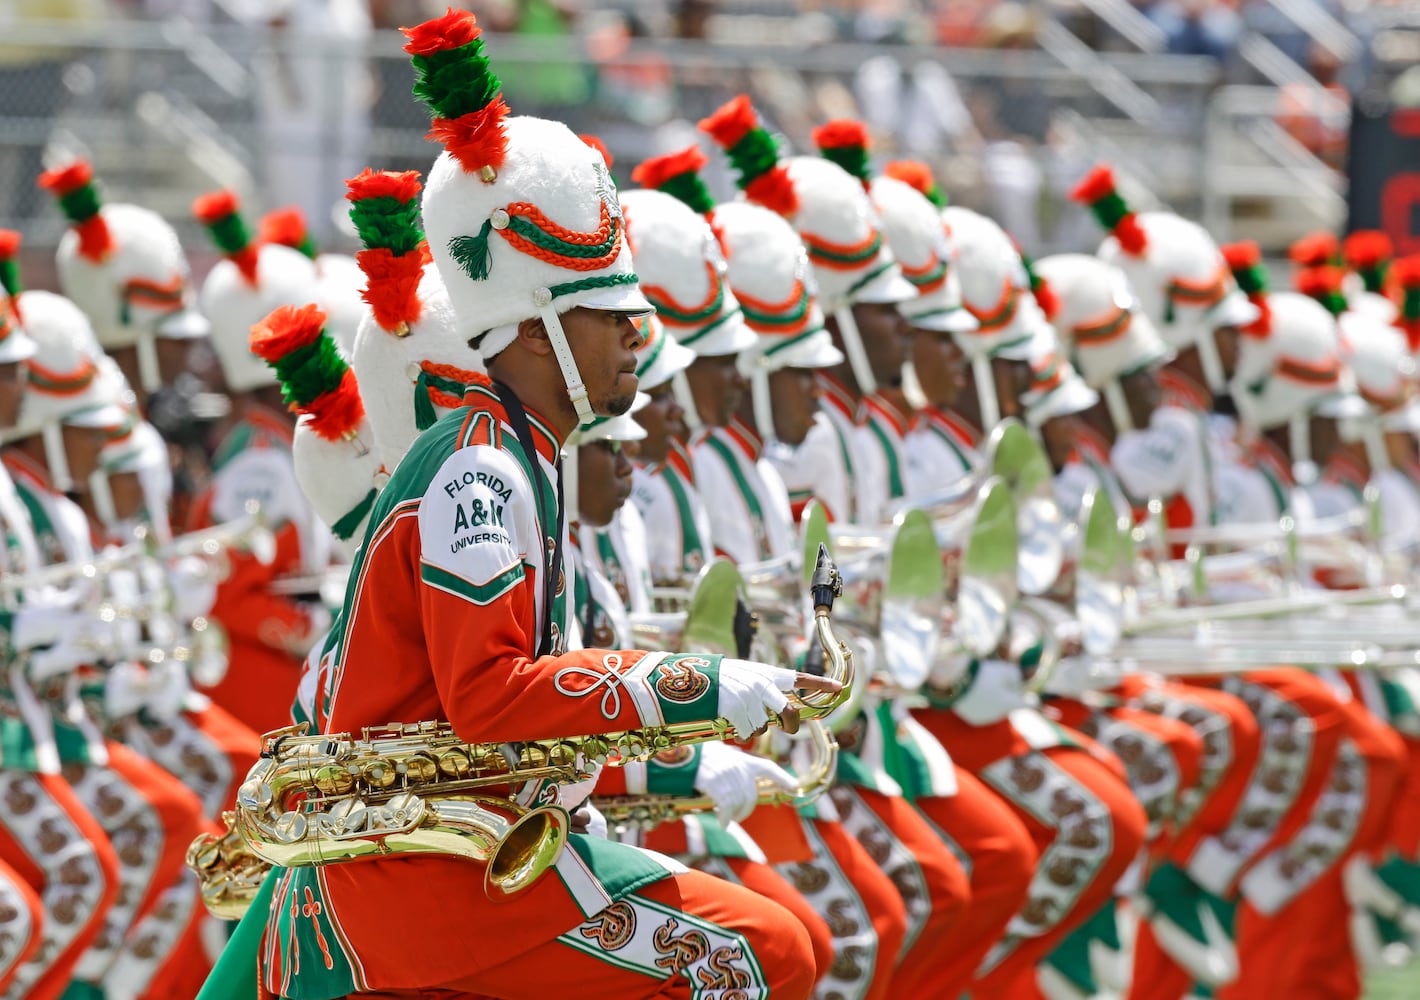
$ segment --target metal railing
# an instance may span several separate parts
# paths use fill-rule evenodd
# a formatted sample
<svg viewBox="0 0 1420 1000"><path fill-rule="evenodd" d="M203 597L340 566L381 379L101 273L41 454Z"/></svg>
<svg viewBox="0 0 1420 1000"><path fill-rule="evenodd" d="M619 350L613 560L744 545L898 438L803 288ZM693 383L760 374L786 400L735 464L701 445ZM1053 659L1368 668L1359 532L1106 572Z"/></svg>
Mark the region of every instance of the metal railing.
<svg viewBox="0 0 1420 1000"><path fill-rule="evenodd" d="M880 156L912 155L931 161L954 200L998 215L1013 212L1024 243L1034 251L1074 248L1094 236L1063 196L1075 179L1106 150L1135 176L1158 181L1157 194L1183 212L1226 209L1240 198L1231 160L1236 144L1222 135L1240 120L1237 104L1208 104L1220 79L1218 66L1207 58L1094 52L1063 28L1047 27L1038 50L989 50L831 43L800 46L778 36L738 45L632 38L612 57L592 58L585 39L486 35L487 45L514 111L562 118L577 131L599 134L617 157L616 175L624 179L639 160L693 140L695 121L734 94L746 90L793 151L808 151L811 127L832 116L863 115L874 129ZM31 248L53 245L64 227L58 212L42 199L17 217L13 191L33 181L15 170L83 155L92 159L110 199L146 203L175 222L184 241L201 248L206 240L187 212L193 196L219 185L235 187L254 212L293 201L306 207L316 234L338 240L343 180L365 166L427 170L437 150L423 138L428 114L408 96L413 74L398 33L380 31L358 45L223 26L121 22L89 27L35 23L10 26L2 45L23 47L37 63L61 63L64 89L54 107L29 113L13 67L0 66L0 225L20 225ZM1310 172L1273 151L1261 159L1244 143L1238 168ZM728 173L717 165L706 178L721 197L732 194ZM1336 186L1318 181L1292 187L1331 198ZM944 105L961 107L960 123L941 125Z"/></svg>

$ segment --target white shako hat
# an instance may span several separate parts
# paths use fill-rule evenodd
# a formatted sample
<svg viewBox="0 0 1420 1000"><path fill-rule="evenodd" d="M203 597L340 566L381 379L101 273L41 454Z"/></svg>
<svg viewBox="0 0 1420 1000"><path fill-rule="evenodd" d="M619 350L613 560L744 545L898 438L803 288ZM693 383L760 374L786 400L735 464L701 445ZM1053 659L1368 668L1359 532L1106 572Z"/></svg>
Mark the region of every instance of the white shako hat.
<svg viewBox="0 0 1420 1000"><path fill-rule="evenodd" d="M12 364L24 361L35 353L36 346L24 331L15 300L23 290L19 269L19 251L21 243L21 233L13 230L0 230L0 364Z"/></svg>
<svg viewBox="0 0 1420 1000"><path fill-rule="evenodd" d="M671 194L706 216L725 258L727 282L739 301L750 340L740 350L739 369L749 378L756 423L765 439L774 437L768 377L771 372L786 367L819 368L841 364L844 358L833 344L817 300L814 278L802 240L786 219L764 207L743 200L716 206L698 173L706 161L698 147L693 147L651 160L639 166L633 176Z"/></svg>
<svg viewBox="0 0 1420 1000"><path fill-rule="evenodd" d="M1119 380L1168 360L1169 351L1140 305L1121 269L1097 257L1084 254L1058 254L1034 261L1035 272L1049 284L1058 306L1050 319L1073 364L1087 385L1103 394L1117 430L1132 430L1133 422Z"/></svg>
<svg viewBox="0 0 1420 1000"><path fill-rule="evenodd" d="M1378 415L1385 430L1420 434L1420 406L1412 392L1416 366L1403 332L1366 311L1351 309L1337 317L1342 360L1352 372L1357 391Z"/></svg>
<svg viewBox="0 0 1420 1000"><path fill-rule="evenodd" d="M673 195L653 188L628 191L620 196L643 294L654 306L661 322L679 343L703 357L737 354L754 345L754 334L746 326L737 300L726 279L726 263L717 237L706 217ZM632 177L645 184L647 163L634 170Z"/></svg>
<svg viewBox="0 0 1420 1000"><path fill-rule="evenodd" d="M940 213L945 203L926 165L913 161L899 161L885 164L885 176L875 177L871 183L870 195L881 220L883 232L905 277L918 291L917 297L900 305L901 310L914 327L948 333L966 332L976 328L976 319L964 308L957 266L955 245Z"/></svg>
<svg viewBox="0 0 1420 1000"><path fill-rule="evenodd" d="M23 362L26 384L16 426L5 432L4 439L15 440L42 433L50 476L56 488L62 492L73 488L61 430L62 425L101 429L117 426L124 420L124 408L135 403L131 393L115 369L105 372L113 364L102 352L86 315L74 302L54 293L37 290L24 292L15 300L36 351Z"/></svg>
<svg viewBox="0 0 1420 1000"><path fill-rule="evenodd" d="M446 147L428 174L422 209L430 250L453 307L459 334L474 341L486 360L494 357L513 341L520 321L539 317L545 326L572 403L582 424L595 417L558 316L577 306L638 315L653 310L639 289L616 189L602 155L560 123L529 117L509 117L472 14L451 10L443 16L405 31L418 78L414 90L435 115L430 135Z"/></svg>
<svg viewBox="0 0 1420 1000"><path fill-rule="evenodd" d="M1291 423L1296 426L1313 412L1339 417L1364 415L1368 408L1355 392L1353 377L1341 362L1338 326L1333 312L1311 296L1296 292L1268 293L1258 245L1249 241L1222 248L1237 284L1245 290L1258 318L1242 329L1236 369L1229 388L1243 423L1262 431ZM1328 268L1334 275L1338 309L1345 308L1340 289L1341 272ZM1295 462L1308 458L1305 447L1293 455Z"/></svg>
<svg viewBox="0 0 1420 1000"><path fill-rule="evenodd" d="M136 205L122 203L103 205L89 163L79 160L41 175L39 185L54 195L72 226L61 239L55 258L61 291L86 312L104 349L135 347L144 391L157 390L160 380L154 339L191 339L208 335L208 321L194 308L189 265L174 229L160 215Z"/></svg>
<svg viewBox="0 0 1420 1000"><path fill-rule="evenodd" d="M249 343L251 353L271 369L289 408L298 415L293 441L293 460L298 483L316 512L342 543L354 538L367 520L382 481L377 479L378 467L359 383L327 329L325 314L314 304L279 306L251 328Z"/></svg>
<svg viewBox="0 0 1420 1000"><path fill-rule="evenodd" d="M1097 255L1123 268L1142 306L1168 346L1176 352L1197 345L1205 378L1213 392L1223 391L1225 377L1212 334L1222 326L1246 327L1257 320L1257 309L1236 286L1215 241L1200 225L1167 211L1133 212L1118 194L1112 169L1103 163L1092 170L1071 193L1072 199L1087 205L1108 233Z"/></svg>
<svg viewBox="0 0 1420 1000"><path fill-rule="evenodd" d="M312 299L326 315L328 330L347 359L351 356L355 338L361 322L368 310L362 298L366 277L355 258L347 254L319 251L309 233L304 213L296 206L288 206L263 214L258 227L258 242L284 245L299 251L314 263L316 275Z"/></svg>
<svg viewBox="0 0 1420 1000"><path fill-rule="evenodd" d="M780 214L794 226L806 248L823 310L835 318L859 387L866 395L876 391L876 382L850 308L854 303L903 303L916 297L916 291L904 278L879 228L879 222L862 182L828 159L801 156L781 160L777 143L762 126L746 95L739 95L698 125L722 147L737 170L737 182L747 199Z"/></svg>
<svg viewBox="0 0 1420 1000"><path fill-rule="evenodd" d="M1031 384L1021 397L1025 420L1030 427L1038 428L1049 420L1086 411L1095 405L1100 398L1096 390L1087 385L1058 346L1030 361Z"/></svg>
<svg viewBox="0 0 1420 1000"><path fill-rule="evenodd" d="M1049 353L1055 344L1055 333L1032 288L1031 275L1022 256L1011 237L993 220L965 208L950 206L942 210L942 219L949 229L957 250L957 273L960 280L964 306L977 323L975 328L956 332L953 337L969 361L980 404L982 424L989 428L999 420L999 407L990 362L993 357L1030 363Z"/></svg>
<svg viewBox="0 0 1420 1000"><path fill-rule="evenodd" d="M278 384L275 375L249 348L250 329L280 305L305 305L313 300L315 269L310 260L298 251L282 245L254 243L242 217L237 196L229 190L218 190L199 197L193 204L194 215L203 223L226 258L217 262L205 277L198 297L202 310L211 320L210 341L220 363L228 389L238 393Z"/></svg>

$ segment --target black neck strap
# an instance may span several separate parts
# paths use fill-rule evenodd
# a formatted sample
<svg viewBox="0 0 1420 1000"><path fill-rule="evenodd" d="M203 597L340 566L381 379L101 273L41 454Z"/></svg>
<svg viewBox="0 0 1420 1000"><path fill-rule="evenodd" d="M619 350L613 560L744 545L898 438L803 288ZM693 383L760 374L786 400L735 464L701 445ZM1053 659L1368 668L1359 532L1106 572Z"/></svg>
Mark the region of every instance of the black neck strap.
<svg viewBox="0 0 1420 1000"><path fill-rule="evenodd" d="M550 552L545 540L538 544L542 567L543 616L541 635L537 656L549 655L555 653L553 635L554 601L563 571L563 556L564 500L562 490L562 465L560 455L556 461L557 479L555 498L556 524ZM533 477L533 485L537 495L539 516L535 519L543 530L541 513L547 509L552 488L542 467L541 461L524 407L513 391L503 383L494 380L493 386L506 412L508 421L512 427L526 455Z"/></svg>

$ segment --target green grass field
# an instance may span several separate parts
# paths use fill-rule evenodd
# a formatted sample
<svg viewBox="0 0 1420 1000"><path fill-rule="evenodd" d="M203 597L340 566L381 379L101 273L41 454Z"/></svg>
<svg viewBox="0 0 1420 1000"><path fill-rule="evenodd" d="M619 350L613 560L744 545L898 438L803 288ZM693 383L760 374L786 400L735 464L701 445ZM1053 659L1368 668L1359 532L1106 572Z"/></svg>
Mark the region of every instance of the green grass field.
<svg viewBox="0 0 1420 1000"><path fill-rule="evenodd" d="M1375 973L1368 977L1364 996L1365 1000L1420 1000L1420 963L1413 962L1403 968L1386 970Z"/></svg>

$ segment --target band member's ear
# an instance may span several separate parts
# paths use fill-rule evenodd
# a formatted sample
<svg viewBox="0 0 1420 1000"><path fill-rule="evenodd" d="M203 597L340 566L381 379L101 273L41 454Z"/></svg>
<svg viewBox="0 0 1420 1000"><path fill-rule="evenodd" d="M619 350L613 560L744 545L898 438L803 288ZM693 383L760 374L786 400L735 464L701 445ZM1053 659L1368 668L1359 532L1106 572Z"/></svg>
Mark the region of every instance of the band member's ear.
<svg viewBox="0 0 1420 1000"><path fill-rule="evenodd" d="M525 348L538 354L550 354L553 350L545 326L540 318L528 318L518 324L517 339Z"/></svg>

